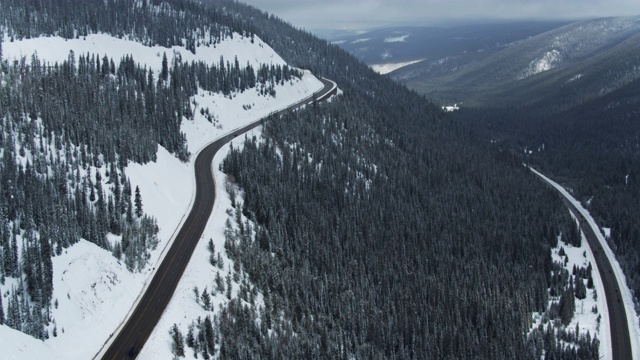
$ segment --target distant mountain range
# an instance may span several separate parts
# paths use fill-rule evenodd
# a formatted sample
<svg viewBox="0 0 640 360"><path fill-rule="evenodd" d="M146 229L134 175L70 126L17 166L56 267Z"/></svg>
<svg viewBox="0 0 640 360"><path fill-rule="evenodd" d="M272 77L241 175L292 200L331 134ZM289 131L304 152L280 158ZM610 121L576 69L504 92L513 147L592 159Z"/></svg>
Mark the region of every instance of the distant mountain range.
<svg viewBox="0 0 640 360"><path fill-rule="evenodd" d="M329 35L330 40L347 50L369 65L407 62L417 60L424 60L428 62L436 62L444 58L459 57L476 58L475 54L492 53L501 50L530 37L566 24L559 22L528 22L530 23L508 24L468 25L449 28L429 27L394 27L378 29L365 32L352 32L334 33Z"/></svg>
<svg viewBox="0 0 640 360"><path fill-rule="evenodd" d="M533 22L486 25L471 25L446 29L438 28L393 28L377 30L363 34L335 37L333 41L373 67L386 64L392 78L438 102L464 102L470 105L490 106L540 104L550 101L565 108L611 92L639 77L640 69L640 17L622 17L589 20L570 23L552 22ZM388 64L408 63L395 69Z"/></svg>

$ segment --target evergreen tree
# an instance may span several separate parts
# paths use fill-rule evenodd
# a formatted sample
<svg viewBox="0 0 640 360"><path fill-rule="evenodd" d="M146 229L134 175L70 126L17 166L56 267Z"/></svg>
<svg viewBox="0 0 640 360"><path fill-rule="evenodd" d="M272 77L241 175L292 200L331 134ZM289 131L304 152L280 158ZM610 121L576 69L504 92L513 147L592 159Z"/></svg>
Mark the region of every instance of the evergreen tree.
<svg viewBox="0 0 640 360"><path fill-rule="evenodd" d="M2 325L5 323L4 306L3 308L2 297L3 297L0 293L0 325Z"/></svg>
<svg viewBox="0 0 640 360"><path fill-rule="evenodd" d="M561 321L563 325L568 325L573 317L575 309L574 282L572 276L569 281L569 285L561 297L560 302L560 309Z"/></svg>
<svg viewBox="0 0 640 360"><path fill-rule="evenodd" d="M142 205L142 201L139 188L140 187L136 186L135 193L135 213L138 218L142 217L143 213Z"/></svg>
<svg viewBox="0 0 640 360"><path fill-rule="evenodd" d="M209 354L214 355L215 355L215 345L214 334L213 325L211 320L209 316L206 316L204 320L204 329L206 345L206 348Z"/></svg>
<svg viewBox="0 0 640 360"><path fill-rule="evenodd" d="M195 348L196 344L196 342L194 334L194 326L192 325L191 324L188 328L188 334L187 332L186 342L187 346L191 348Z"/></svg>
<svg viewBox="0 0 640 360"><path fill-rule="evenodd" d="M166 54L166 53L167 52L163 53L162 64L160 75L160 81L161 79L164 83L165 82L168 80L169 71L168 66L168 62Z"/></svg>
<svg viewBox="0 0 640 360"><path fill-rule="evenodd" d="M576 276L575 279L575 297L580 300L582 300L586 298L586 288L583 280L580 276Z"/></svg>
<svg viewBox="0 0 640 360"><path fill-rule="evenodd" d="M176 324L174 324L170 332L173 341L172 346L172 350L173 354L177 357L183 357L185 356L184 347L184 341L183 336L180 331Z"/></svg>
<svg viewBox="0 0 640 360"><path fill-rule="evenodd" d="M594 284L593 279L591 273L589 273L588 276L587 281L587 285L585 286L589 289L593 289L594 288Z"/></svg>
<svg viewBox="0 0 640 360"><path fill-rule="evenodd" d="M201 295L202 302L203 304L203 308L208 311L211 310L211 298L209 292L208 292L206 287L205 287Z"/></svg>

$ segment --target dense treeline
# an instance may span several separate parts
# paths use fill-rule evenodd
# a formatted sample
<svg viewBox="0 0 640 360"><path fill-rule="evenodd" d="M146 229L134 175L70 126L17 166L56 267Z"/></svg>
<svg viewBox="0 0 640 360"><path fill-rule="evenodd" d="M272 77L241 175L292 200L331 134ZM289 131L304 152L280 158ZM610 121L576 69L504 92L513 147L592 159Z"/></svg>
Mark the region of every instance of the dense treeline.
<svg viewBox="0 0 640 360"><path fill-rule="evenodd" d="M162 79L157 87L153 72L138 66L130 56L121 59L117 68L112 58L80 54L77 60L72 52L68 59L61 64L44 64L34 55L30 62L22 61L8 67L5 79L7 83L5 89L6 111L9 118L19 118L26 110L32 119L41 118L47 135L53 133L61 144L67 143L87 145L89 153L102 155L105 162L115 162L118 154L122 167L128 159L144 163L154 159L158 143L184 160L188 158L184 137L179 130L182 114L189 115L189 94L182 87L176 71L172 71L171 86L164 86Z"/></svg>
<svg viewBox="0 0 640 360"><path fill-rule="evenodd" d="M423 358L427 357L500 358L534 358L534 343L524 342L532 311L545 310L550 269L549 246L555 246L559 232L569 233L568 216L552 193L537 184L523 185L528 176L521 166L508 157L497 162L462 133L440 132L425 131L407 137L413 144L416 156L411 156L391 139L385 138L369 126L370 120L385 116L385 110L348 95L316 112L310 110L268 123L266 143L246 142L242 152L233 151L223 166L244 190L244 212L258 223L255 243L232 239L227 250L268 297L260 322L278 319L280 310L293 324L278 323L269 343L229 336L222 327L221 355L236 356L271 357L274 353L289 357ZM277 149L293 149L280 155ZM289 340L284 345L279 339L284 336Z"/></svg>
<svg viewBox="0 0 640 360"><path fill-rule="evenodd" d="M640 225L636 220L640 215L640 129L638 121L638 94L640 90L640 81L636 80L609 94L567 110L555 104L547 104L543 107L514 108L464 109L455 115L475 127L487 137L497 140L500 147L515 150L527 161L572 190L574 194L591 213L601 226L612 229L609 243L621 265L636 302L640 301Z"/></svg>
<svg viewBox="0 0 640 360"><path fill-rule="evenodd" d="M214 45L235 32L245 34L242 27L233 16L229 16L223 9L209 8L205 9L192 1L184 0L161 1L157 0L135 0L82 1L64 0L45 1L39 0L1 0L0 5L0 18L8 36L12 39L32 38L44 35L56 35L71 39L97 33L108 33L118 37L129 38L150 46L157 45L165 47L184 46L195 54L197 45Z"/></svg>
<svg viewBox="0 0 640 360"><path fill-rule="evenodd" d="M14 118L3 110L9 108L3 105L0 111L0 145L2 156L0 164L0 251L0 280L3 284L6 278L14 278L16 284L7 300L6 324L14 328L41 339L49 338L50 311L53 288L52 278L53 272L51 257L60 255L65 249L83 238L105 249L112 249L106 238L107 233L121 234L124 229L122 243L115 246L127 255L125 261L131 270L145 264L148 249L155 246L155 235L158 230L154 220L138 215L134 217L130 185L123 172L112 163L101 171L93 165L97 162L102 162L102 157L94 157L86 151L86 147L58 142L56 137L48 136L37 120L24 115Z"/></svg>
<svg viewBox="0 0 640 360"><path fill-rule="evenodd" d="M189 99L200 89L229 96L251 89L265 96L275 96L275 86L301 76L300 72L286 66L261 64L258 68L222 58L215 65L202 62L183 62L179 55L168 60L165 54L158 74L136 62L132 56L116 59L96 54L71 54L61 63L48 63L34 56L0 64L0 280L15 279L15 285L6 299L7 315L0 316L0 322L41 339L57 334L50 313L53 291L51 258L83 238L111 252L132 271L142 271L157 241L158 224L143 213L140 189L134 191L123 169L131 160L142 164L154 160L159 144L185 162L190 157L185 138L180 131L181 120L193 117ZM98 31L132 37L149 45L182 45L182 39L188 33L186 46L213 45L231 34L232 27L213 21L214 12L188 12L194 5L188 2L153 4L142 2L24 2L2 1L0 7L1 29L13 40L44 35L79 36ZM193 32L193 26L205 21L209 24ZM120 236L117 241L107 241L108 233Z"/></svg>
<svg viewBox="0 0 640 360"><path fill-rule="evenodd" d="M376 358L411 357L447 357L516 358L523 354L534 358L536 344L524 341L531 311L545 307L550 270L549 247L555 245L557 234L570 231L568 216L555 196L533 182L516 160L503 153L492 153L420 97L378 76L341 50L250 8L235 4L256 27L256 32L290 62L337 80L346 93L343 99L268 123L266 143L249 141L242 152L235 152L225 161L225 168L245 191L244 212L258 224L255 243L241 239L237 246L229 245L227 251L265 294L265 305L259 326L249 321L219 321L222 338L219 352L225 357L339 357ZM234 304L226 310L236 316L252 309Z"/></svg>

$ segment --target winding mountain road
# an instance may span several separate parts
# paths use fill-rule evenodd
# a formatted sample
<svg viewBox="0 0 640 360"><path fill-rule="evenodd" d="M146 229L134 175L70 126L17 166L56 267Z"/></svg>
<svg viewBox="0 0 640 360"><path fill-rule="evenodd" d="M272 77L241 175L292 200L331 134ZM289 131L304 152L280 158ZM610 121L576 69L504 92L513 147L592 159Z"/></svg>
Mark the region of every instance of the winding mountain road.
<svg viewBox="0 0 640 360"><path fill-rule="evenodd" d="M603 283L609 317L609 322L611 339L610 340L613 360L633 360L630 334L625 307L620 290L619 283L610 261L595 233L595 230L571 201L566 194L561 191L555 183L534 169L530 168L539 177L560 192L566 205L573 214L580 221L580 227L585 236L594 256L596 262L597 268Z"/></svg>
<svg viewBox="0 0 640 360"><path fill-rule="evenodd" d="M195 161L196 193L192 208L160 265L158 267L147 289L129 318L117 334L111 343L107 342L103 348L96 356L105 359L131 359L136 357L159 321L165 309L170 301L195 248L204 230L212 211L215 199L215 182L212 171L212 162L216 152L235 137L256 127L269 117L264 117L244 127L237 129L206 146L197 156ZM314 101L322 101L337 93L337 87L335 83L326 79L321 79L324 87L310 97L295 103L283 110L270 114L270 116L276 115L299 108Z"/></svg>

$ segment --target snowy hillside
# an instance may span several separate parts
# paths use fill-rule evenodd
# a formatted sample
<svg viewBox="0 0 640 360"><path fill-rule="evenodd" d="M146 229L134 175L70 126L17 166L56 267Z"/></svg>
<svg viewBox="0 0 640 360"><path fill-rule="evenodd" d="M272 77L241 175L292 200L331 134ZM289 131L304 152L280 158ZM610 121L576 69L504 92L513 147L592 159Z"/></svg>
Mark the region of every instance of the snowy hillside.
<svg viewBox="0 0 640 360"><path fill-rule="evenodd" d="M556 67L557 63L561 62L561 53L555 49L545 53L542 57L541 57L532 61L519 78L522 79L542 72L550 70Z"/></svg>
<svg viewBox="0 0 640 360"><path fill-rule="evenodd" d="M219 136L306 97L322 87L322 83L306 71L301 79L275 85L276 97L263 96L253 89L227 96L201 91L190 100L195 120L183 119L181 131L185 133L192 156L188 163L183 163L159 145L156 161L144 165L131 163L124 169L133 187L139 187L146 214L155 217L159 223L158 244L142 273L132 273L109 252L91 243L82 241L64 250L63 254L53 258L54 269L53 282L55 304L51 316L55 321L56 335L43 342L4 326L0 326L0 346L3 350L3 359L88 359L96 355L105 342L120 324L149 279L189 208L194 193L193 162L197 151ZM182 47L148 47L136 42L115 38L105 34L94 34L79 39L67 40L56 37L35 38L12 42L7 38L3 44L3 58L17 60L24 56L28 59L36 52L41 61L52 64L67 59L70 51L79 54L87 53L105 55L117 59L131 54L135 61L157 73L161 70L163 53L170 59L177 55L184 61L204 61L214 65L223 55L225 59L237 58L240 64L263 65L285 65L284 61L267 45L258 38L251 39L237 34L211 47L199 46L194 54ZM215 221L207 229L205 238L220 236L220 230ZM5 285L0 285L1 294L7 295L16 281L9 278ZM183 283L190 283L189 276L199 276L191 264ZM212 216L219 216L224 205L219 204L219 196ZM162 335L168 334L163 319L156 333ZM104 174L105 167L96 169ZM50 334L55 330L53 325L49 328ZM180 289L175 293L182 297ZM222 151L217 158L225 155ZM210 122L211 115L215 121Z"/></svg>
<svg viewBox="0 0 640 360"><path fill-rule="evenodd" d="M223 56L227 59L232 59L237 56L239 63L244 65L248 62L253 66L261 64L285 64L284 60L267 45L258 38L253 39L237 35L213 46L197 46L195 54L180 46L169 48L158 46L149 47L137 42L113 37L107 34L92 34L79 39L66 39L59 37L43 37L11 42L9 38L5 39L2 45L4 58L18 60L25 56L28 62L32 54L36 54L42 59L52 64L56 62L60 63L68 58L70 50L77 55L84 53L97 54L101 56L105 54L114 59L120 59L126 55L133 55L135 61L142 65L152 68L157 74L160 70L163 53L170 59L175 55L179 55L183 61L203 61L215 64Z"/></svg>

